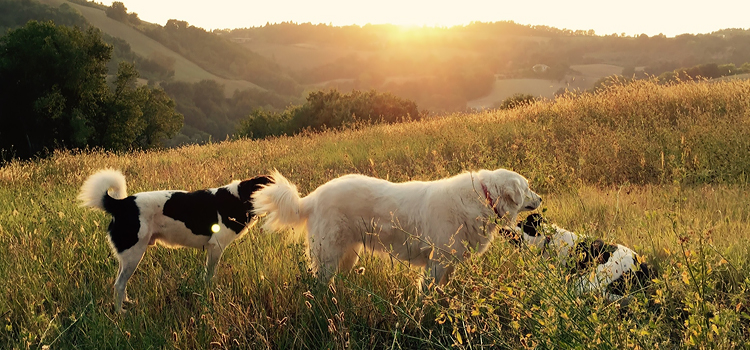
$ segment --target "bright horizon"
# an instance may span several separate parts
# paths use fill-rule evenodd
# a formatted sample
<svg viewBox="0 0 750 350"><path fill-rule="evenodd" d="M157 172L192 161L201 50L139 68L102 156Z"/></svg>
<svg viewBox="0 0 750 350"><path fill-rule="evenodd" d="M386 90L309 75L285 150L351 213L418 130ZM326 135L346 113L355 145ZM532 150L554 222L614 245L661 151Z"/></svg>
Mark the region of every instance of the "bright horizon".
<svg viewBox="0 0 750 350"><path fill-rule="evenodd" d="M597 35L624 34L632 36L644 33L650 36L664 34L670 37L686 33L696 34L707 33L728 28L749 28L750 22L746 14L750 12L750 1L722 0L707 2L664 0L638 0L606 4L600 0L574 0L566 2L555 0L539 0L534 2L465 0L458 6L456 2L415 0L385 0L375 1L321 0L316 2L303 0L252 1L230 0L201 1L191 0L122 0L129 12L136 12L142 20L163 25L170 19L184 20L190 24L208 30L241 28L262 26L268 23L292 22L303 23L307 22L331 24L337 26L391 23L396 25L449 27L468 24L473 21L485 22L510 21L526 25L544 25L561 29L582 30L593 29ZM113 1L104 1L107 6Z"/></svg>

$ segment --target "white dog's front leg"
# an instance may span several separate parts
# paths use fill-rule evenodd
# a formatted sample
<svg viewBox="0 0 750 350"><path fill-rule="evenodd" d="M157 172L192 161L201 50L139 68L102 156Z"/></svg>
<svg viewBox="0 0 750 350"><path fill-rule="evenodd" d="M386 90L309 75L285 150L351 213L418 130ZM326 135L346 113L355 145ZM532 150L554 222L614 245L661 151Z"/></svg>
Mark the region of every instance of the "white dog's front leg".
<svg viewBox="0 0 750 350"><path fill-rule="evenodd" d="M206 245L207 256L206 267L206 273L205 280L207 285L210 285L213 275L214 277L216 267L223 253L224 249L219 243L212 238Z"/></svg>

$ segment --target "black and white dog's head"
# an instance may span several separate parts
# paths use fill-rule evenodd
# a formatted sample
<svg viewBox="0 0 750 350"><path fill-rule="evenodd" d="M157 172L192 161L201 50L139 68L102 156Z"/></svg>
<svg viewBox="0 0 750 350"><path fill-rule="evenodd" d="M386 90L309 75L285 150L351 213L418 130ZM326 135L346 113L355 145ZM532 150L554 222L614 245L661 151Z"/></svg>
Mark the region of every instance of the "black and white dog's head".
<svg viewBox="0 0 750 350"><path fill-rule="evenodd" d="M251 199L252 194L264 186L268 185L273 183L273 179L269 176L259 176L254 178L241 181L237 185L238 197L242 202L245 209L248 214L252 213L253 208L252 197Z"/></svg>

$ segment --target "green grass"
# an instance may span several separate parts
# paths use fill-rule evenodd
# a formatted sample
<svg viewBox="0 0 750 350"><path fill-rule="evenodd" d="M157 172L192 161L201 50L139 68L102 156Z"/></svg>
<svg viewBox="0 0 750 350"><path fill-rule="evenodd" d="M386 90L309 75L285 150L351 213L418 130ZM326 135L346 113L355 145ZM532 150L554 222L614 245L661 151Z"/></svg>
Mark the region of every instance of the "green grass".
<svg viewBox="0 0 750 350"><path fill-rule="evenodd" d="M10 163L0 168L0 348L176 348L504 348L700 348L723 349L746 348L745 339L750 336L749 283L750 198L746 179L750 166L750 81L694 83L663 87L648 81L612 88L599 94L535 104L515 110L465 115L394 125L362 126L350 130L255 141L242 140L160 151L117 154L96 151L76 153L58 152L48 159ZM112 286L118 265L106 242L107 215L76 206L75 193L88 175L104 166L121 169L127 177L130 193L169 188L189 190L216 186L276 169L298 184L303 195L338 175L355 172L397 181L437 179L471 169L506 167L524 174L543 197L547 216L558 225L608 241L626 244L645 256L659 275L651 287L635 294L635 301L624 307L609 303L594 295L577 296L571 292L559 265L539 258L534 252L518 251L498 237L487 254L472 257L459 267L450 285L424 294L411 283L416 274L395 262L366 258L360 264L364 271L342 274L331 287L316 282L307 272L302 247L274 234L254 230L227 249L210 290L202 283L204 252L190 249L150 248L129 284L129 295L137 302L124 317L113 313Z"/></svg>

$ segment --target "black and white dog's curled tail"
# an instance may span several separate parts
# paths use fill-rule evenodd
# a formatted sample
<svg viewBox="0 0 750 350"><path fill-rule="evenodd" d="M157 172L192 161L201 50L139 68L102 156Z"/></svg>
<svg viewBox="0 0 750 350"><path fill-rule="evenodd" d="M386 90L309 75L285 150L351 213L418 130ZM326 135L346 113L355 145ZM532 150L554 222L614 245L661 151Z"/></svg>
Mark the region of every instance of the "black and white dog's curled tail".
<svg viewBox="0 0 750 350"><path fill-rule="evenodd" d="M296 186L290 182L277 171L273 171L271 175L273 183L264 187L253 193L252 197L254 210L252 214L260 216L266 216L263 228L272 232L290 228L296 231L300 231L303 227L307 218L303 211L304 207L303 199L301 199Z"/></svg>
<svg viewBox="0 0 750 350"><path fill-rule="evenodd" d="M82 186L79 194L77 198L80 202L80 206L96 208L110 212L108 203L115 199L123 199L127 197L127 190L125 177L120 171L112 169L103 169L88 177Z"/></svg>

